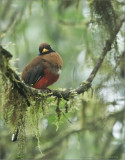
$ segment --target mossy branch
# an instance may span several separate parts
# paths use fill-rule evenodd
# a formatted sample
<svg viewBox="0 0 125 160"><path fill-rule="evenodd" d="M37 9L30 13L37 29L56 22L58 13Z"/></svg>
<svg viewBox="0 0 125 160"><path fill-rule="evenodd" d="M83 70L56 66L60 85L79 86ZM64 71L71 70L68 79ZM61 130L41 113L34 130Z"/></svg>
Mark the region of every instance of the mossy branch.
<svg viewBox="0 0 125 160"><path fill-rule="evenodd" d="M0 46L0 67L2 74L3 74L8 78L18 91L25 99L27 103L27 105L30 105L30 103L27 98L27 95L36 96L43 98L45 95L49 97L49 96L53 96L58 98L62 98L66 100L70 99L68 98L72 98L75 96L85 92L86 91L90 88L93 81L99 69L100 68L103 61L109 50L110 52L111 48L111 47L116 37L116 36L120 29L122 25L125 20L125 18L123 18L120 22L118 26L117 26L115 31L114 32L106 42L102 52L93 69L91 73L86 81L81 83L80 87L77 88L73 90L73 89L56 90L52 90L52 92L50 93L46 93L42 90L38 90L33 88L29 86L28 86L22 82L17 74L8 63L10 58L12 58L12 55L6 50Z"/></svg>

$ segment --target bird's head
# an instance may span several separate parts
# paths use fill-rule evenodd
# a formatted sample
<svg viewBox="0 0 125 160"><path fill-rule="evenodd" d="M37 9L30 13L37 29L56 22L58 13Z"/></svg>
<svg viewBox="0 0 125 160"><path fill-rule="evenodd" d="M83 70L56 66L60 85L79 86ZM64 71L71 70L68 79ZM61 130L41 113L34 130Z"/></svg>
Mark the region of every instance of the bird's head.
<svg viewBox="0 0 125 160"><path fill-rule="evenodd" d="M52 50L51 46L47 43L42 43L41 45L40 43L39 50L40 54L38 55L43 55L48 54L52 52L54 52L54 50Z"/></svg>

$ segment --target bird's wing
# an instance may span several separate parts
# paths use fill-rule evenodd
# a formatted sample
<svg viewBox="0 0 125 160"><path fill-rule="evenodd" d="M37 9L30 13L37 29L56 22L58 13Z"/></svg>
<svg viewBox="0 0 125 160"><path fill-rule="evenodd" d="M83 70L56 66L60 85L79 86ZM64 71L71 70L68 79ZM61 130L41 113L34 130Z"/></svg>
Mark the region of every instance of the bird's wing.
<svg viewBox="0 0 125 160"><path fill-rule="evenodd" d="M34 65L36 66L28 67L27 70L23 76L23 78L22 78L25 83L30 85L33 84L33 85L38 81L44 76L44 72L43 65L42 63L37 63L39 64Z"/></svg>

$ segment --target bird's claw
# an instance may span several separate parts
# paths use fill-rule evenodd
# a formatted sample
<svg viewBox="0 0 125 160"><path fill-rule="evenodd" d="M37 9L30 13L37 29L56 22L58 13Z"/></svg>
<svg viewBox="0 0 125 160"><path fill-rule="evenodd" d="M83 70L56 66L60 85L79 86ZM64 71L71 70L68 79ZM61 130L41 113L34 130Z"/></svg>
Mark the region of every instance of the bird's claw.
<svg viewBox="0 0 125 160"><path fill-rule="evenodd" d="M51 93L52 92L51 89L47 88L45 89L47 93Z"/></svg>

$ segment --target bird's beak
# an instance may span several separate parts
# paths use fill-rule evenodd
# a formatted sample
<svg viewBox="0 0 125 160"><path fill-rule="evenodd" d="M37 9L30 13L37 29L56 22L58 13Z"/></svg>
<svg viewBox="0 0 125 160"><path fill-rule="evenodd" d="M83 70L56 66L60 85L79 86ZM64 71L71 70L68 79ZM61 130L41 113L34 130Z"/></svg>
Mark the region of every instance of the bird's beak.
<svg viewBox="0 0 125 160"><path fill-rule="evenodd" d="M49 51L48 49L44 48L42 51L42 53Z"/></svg>

